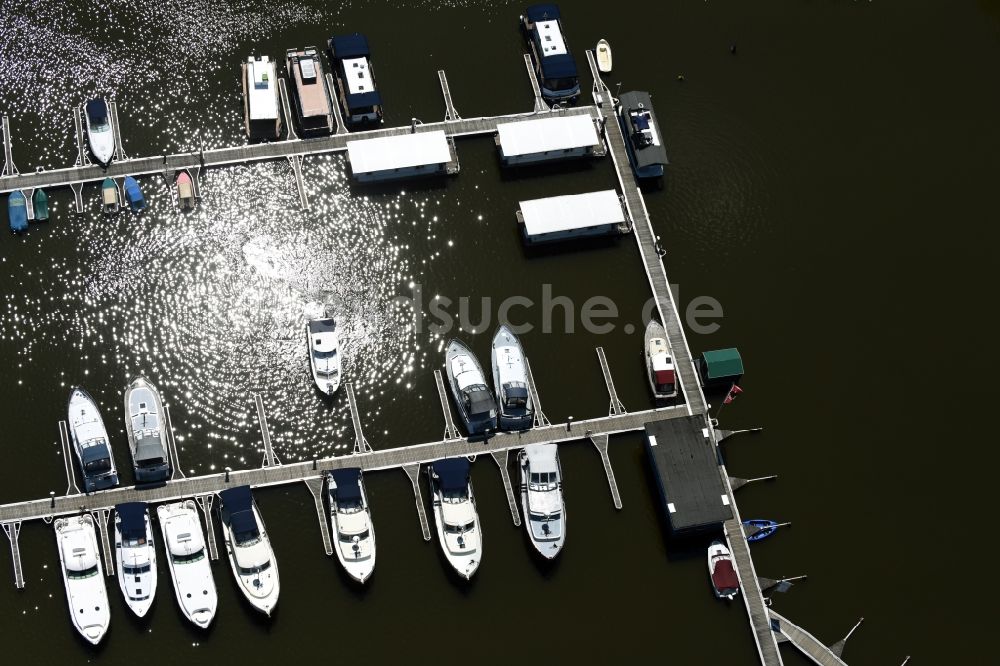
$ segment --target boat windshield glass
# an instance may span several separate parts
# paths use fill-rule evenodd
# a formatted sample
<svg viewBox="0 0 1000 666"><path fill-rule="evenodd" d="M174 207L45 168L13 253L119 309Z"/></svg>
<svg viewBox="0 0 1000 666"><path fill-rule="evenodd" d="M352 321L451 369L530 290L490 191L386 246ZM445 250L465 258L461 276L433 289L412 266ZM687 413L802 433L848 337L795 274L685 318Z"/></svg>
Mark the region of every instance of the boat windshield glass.
<svg viewBox="0 0 1000 666"><path fill-rule="evenodd" d="M134 575L146 573L150 572L150 565L148 564L143 565L139 566L131 566L122 564L122 572L128 575Z"/></svg>
<svg viewBox="0 0 1000 666"><path fill-rule="evenodd" d="M165 463L162 457L158 457L154 458L145 459L138 461L138 467L143 468L152 468L161 466Z"/></svg>
<svg viewBox="0 0 1000 666"><path fill-rule="evenodd" d="M66 570L67 577L71 579L84 579L89 578L98 574L97 564L87 569L80 571Z"/></svg>
<svg viewBox="0 0 1000 666"><path fill-rule="evenodd" d="M196 562L204 559L204 547L196 552L185 555L172 555L172 561L176 564L184 564Z"/></svg>
<svg viewBox="0 0 1000 666"><path fill-rule="evenodd" d="M530 515L530 519L535 522L552 521L558 520L561 516L561 511L557 511L552 513L547 514L532 512Z"/></svg>
<svg viewBox="0 0 1000 666"><path fill-rule="evenodd" d="M341 533L339 538L341 542L348 543L352 542L356 538L360 541L369 538L370 533L367 529L362 532L355 535L351 534L345 534Z"/></svg>
<svg viewBox="0 0 1000 666"><path fill-rule="evenodd" d="M363 510L363 507L360 500L353 500L343 501L344 500L337 502L337 512L345 514L350 514L357 513Z"/></svg>
<svg viewBox="0 0 1000 666"><path fill-rule="evenodd" d="M529 486L530 490L545 491L553 490L556 488L557 480L555 472L530 473Z"/></svg>
<svg viewBox="0 0 1000 666"><path fill-rule="evenodd" d="M89 461L85 463L85 469L87 473L99 473L109 471L111 468L109 458L100 458L100 459Z"/></svg>
<svg viewBox="0 0 1000 666"><path fill-rule="evenodd" d="M578 78L574 77L565 77L563 78L554 78L546 79L544 84L547 89L558 91L569 90L575 88L578 84Z"/></svg>
<svg viewBox="0 0 1000 666"><path fill-rule="evenodd" d="M243 567L239 566L238 569L241 575L247 576L257 574L265 571L271 567L271 562L267 561L258 567Z"/></svg>
<svg viewBox="0 0 1000 666"><path fill-rule="evenodd" d="M468 493L467 489L454 490L442 491L442 500L447 503L452 504L457 504L467 500L468 498Z"/></svg>
<svg viewBox="0 0 1000 666"><path fill-rule="evenodd" d="M261 540L260 532L239 532L234 535L235 537L236 544L241 547L249 547L258 544Z"/></svg>
<svg viewBox="0 0 1000 666"><path fill-rule="evenodd" d="M314 357L318 359L323 359L334 358L337 354L337 350L324 351L320 351L316 350L318 351L314 351Z"/></svg>
<svg viewBox="0 0 1000 666"><path fill-rule="evenodd" d="M471 521L465 524L459 525L445 524L445 532L451 534L462 534L471 531L475 528L475 521Z"/></svg>
<svg viewBox="0 0 1000 666"><path fill-rule="evenodd" d="M127 538L123 538L122 542L123 546L128 547L138 547L146 545L146 537L140 537L132 539Z"/></svg>

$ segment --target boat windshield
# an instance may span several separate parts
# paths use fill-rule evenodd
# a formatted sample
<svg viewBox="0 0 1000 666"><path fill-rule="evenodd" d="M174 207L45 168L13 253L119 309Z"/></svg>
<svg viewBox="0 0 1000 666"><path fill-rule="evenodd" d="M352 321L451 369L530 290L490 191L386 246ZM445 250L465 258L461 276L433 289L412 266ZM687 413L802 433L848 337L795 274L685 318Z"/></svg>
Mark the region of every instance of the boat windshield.
<svg viewBox="0 0 1000 666"><path fill-rule="evenodd" d="M363 507L360 501L341 501L337 503L337 512L344 514L354 514L362 511Z"/></svg>
<svg viewBox="0 0 1000 666"><path fill-rule="evenodd" d="M245 567L239 566L237 567L241 575L248 576L257 574L265 571L271 567L271 563L272 562L268 561L257 567Z"/></svg>
<svg viewBox="0 0 1000 666"><path fill-rule="evenodd" d="M341 533L339 539L341 542L348 543L354 541L355 537L360 541L369 538L370 533L367 529L362 532L354 535L345 534Z"/></svg>
<svg viewBox="0 0 1000 666"><path fill-rule="evenodd" d="M81 571L66 570L67 577L70 579L85 579L98 575L98 569L96 563L94 566Z"/></svg>
<svg viewBox="0 0 1000 666"><path fill-rule="evenodd" d="M336 357L337 353L337 350L324 351L320 351L316 350L318 351L314 351L314 357L318 359L327 359Z"/></svg>
<svg viewBox="0 0 1000 666"><path fill-rule="evenodd" d="M445 524L445 532L451 534L462 534L471 531L475 528L475 521L471 521L462 525L457 525Z"/></svg>
<svg viewBox="0 0 1000 666"><path fill-rule="evenodd" d="M143 535L143 537L135 538L133 539L123 538L122 543L124 547L138 547L146 545L146 539Z"/></svg>
<svg viewBox="0 0 1000 666"><path fill-rule="evenodd" d="M90 131L93 133L102 133L107 132L111 130L110 124L106 118L97 122L92 121L90 125Z"/></svg>
<svg viewBox="0 0 1000 666"><path fill-rule="evenodd" d="M539 491L546 491L555 490L558 481L556 472L544 472L542 473L531 473L529 479L529 489Z"/></svg>
<svg viewBox="0 0 1000 666"><path fill-rule="evenodd" d="M136 575L150 572L150 565L148 564L143 565L139 566L131 566L122 564L122 572L127 575Z"/></svg>
<svg viewBox="0 0 1000 666"><path fill-rule="evenodd" d="M545 514L534 512L530 513L530 519L536 522L555 521L560 519L561 515L561 511L556 511L552 513Z"/></svg>
<svg viewBox="0 0 1000 666"><path fill-rule="evenodd" d="M556 91L570 90L578 86L578 77L565 77L563 78L550 78L545 80L544 83L545 88Z"/></svg>
<svg viewBox="0 0 1000 666"><path fill-rule="evenodd" d="M164 465L164 461L162 457L153 458L145 459L138 461L138 467L143 468L153 468L158 467Z"/></svg>
<svg viewBox="0 0 1000 666"><path fill-rule="evenodd" d="M261 537L258 532L246 532L244 533L235 533L235 538L236 544L241 547L249 547L260 543Z"/></svg>
<svg viewBox="0 0 1000 666"><path fill-rule="evenodd" d="M84 466L87 473L100 473L108 471L111 469L110 460L109 458L102 458L94 460L86 462Z"/></svg>
<svg viewBox="0 0 1000 666"><path fill-rule="evenodd" d="M204 547L195 552L185 555L172 555L172 561L176 564L186 564L196 562L204 559Z"/></svg>
<svg viewBox="0 0 1000 666"><path fill-rule="evenodd" d="M442 491L442 499L445 503L454 504L462 503L468 499L468 494L467 489L459 489L461 490Z"/></svg>

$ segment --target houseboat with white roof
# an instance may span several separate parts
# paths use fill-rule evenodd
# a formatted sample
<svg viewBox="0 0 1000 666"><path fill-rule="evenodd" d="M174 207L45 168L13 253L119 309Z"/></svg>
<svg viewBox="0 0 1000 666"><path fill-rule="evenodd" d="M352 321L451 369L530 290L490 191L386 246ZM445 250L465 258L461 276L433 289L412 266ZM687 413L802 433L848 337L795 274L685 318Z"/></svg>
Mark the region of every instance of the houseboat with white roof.
<svg viewBox="0 0 1000 666"><path fill-rule="evenodd" d="M521 201L516 216L526 243L530 245L570 239L620 235L629 231L629 222L620 198L615 189L574 195L568 195Z"/></svg>
<svg viewBox="0 0 1000 666"><path fill-rule="evenodd" d="M275 64L267 55L261 56L248 56L246 61L242 66L242 79L244 95L245 126L247 135L250 140L275 140L280 138L282 127L282 119L279 106L278 83Z"/></svg>

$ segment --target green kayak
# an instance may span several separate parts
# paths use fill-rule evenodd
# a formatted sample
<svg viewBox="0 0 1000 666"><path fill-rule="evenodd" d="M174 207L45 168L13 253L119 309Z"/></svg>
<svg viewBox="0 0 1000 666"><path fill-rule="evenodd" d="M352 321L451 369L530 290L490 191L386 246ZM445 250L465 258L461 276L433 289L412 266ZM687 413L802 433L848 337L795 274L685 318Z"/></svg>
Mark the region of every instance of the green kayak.
<svg viewBox="0 0 1000 666"><path fill-rule="evenodd" d="M49 211L48 198L43 189L36 189L33 196L33 207L35 220L41 222L48 221L49 217Z"/></svg>

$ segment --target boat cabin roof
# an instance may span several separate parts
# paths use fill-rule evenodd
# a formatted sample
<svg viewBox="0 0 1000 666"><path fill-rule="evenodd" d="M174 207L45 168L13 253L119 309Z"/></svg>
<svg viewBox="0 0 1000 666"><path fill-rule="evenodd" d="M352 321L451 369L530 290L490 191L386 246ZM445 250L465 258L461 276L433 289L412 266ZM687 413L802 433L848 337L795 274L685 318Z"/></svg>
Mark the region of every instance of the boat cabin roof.
<svg viewBox="0 0 1000 666"><path fill-rule="evenodd" d="M200 525L193 515L184 515L171 518L170 520L174 525L175 529L168 532L168 548L173 556L184 556L198 552L204 548L204 542Z"/></svg>
<svg viewBox="0 0 1000 666"><path fill-rule="evenodd" d="M619 197L615 189L575 195L567 195L518 202L520 207L527 235L532 236L606 225L625 223L626 217Z"/></svg>
<svg viewBox="0 0 1000 666"><path fill-rule="evenodd" d="M361 497L360 481L361 475L361 468L352 467L332 470L331 475L336 486L336 494L338 501L360 501Z"/></svg>
<svg viewBox="0 0 1000 666"><path fill-rule="evenodd" d="M339 59L363 57L369 57L370 51L367 39L364 34L356 32L350 35L335 36L331 37L328 43L334 58Z"/></svg>
<svg viewBox="0 0 1000 666"><path fill-rule="evenodd" d="M348 141L346 145L353 174L381 172L447 163L451 161L450 147L443 130L432 131Z"/></svg>
<svg viewBox="0 0 1000 666"><path fill-rule="evenodd" d="M90 122L97 124L103 124L108 122L108 108L104 98L97 98L87 102L86 107L86 112Z"/></svg>
<svg viewBox="0 0 1000 666"><path fill-rule="evenodd" d="M140 462L154 460L164 460L166 454L159 436L147 435L137 439L134 457L136 462Z"/></svg>
<svg viewBox="0 0 1000 666"><path fill-rule="evenodd" d="M275 65L268 56L264 55L257 58L251 56L247 58L247 76L246 87L248 98L249 115L251 120L263 120L276 119L278 115L277 97L276 92L277 79Z"/></svg>
<svg viewBox="0 0 1000 666"><path fill-rule="evenodd" d="M652 366L654 371L661 371L672 370L674 366L669 356L666 352L652 354L651 361L652 359Z"/></svg>
<svg viewBox="0 0 1000 666"><path fill-rule="evenodd" d="M469 476L470 464L467 458L446 458L432 463L433 472L438 476L441 489L444 491L463 491L467 489L469 481Z"/></svg>
<svg viewBox="0 0 1000 666"><path fill-rule="evenodd" d="M652 104L651 97L647 91L632 91L623 93L619 97L619 102L627 117L627 123L632 127L628 131L630 135L635 132L641 132L646 135L651 142L644 146L636 146L631 137L629 139L637 168L641 168L654 165L665 165L669 163L660 128Z"/></svg>
<svg viewBox="0 0 1000 666"><path fill-rule="evenodd" d="M61 545L64 564L69 571L85 571L98 565L96 550L90 534L84 529L82 523L78 523L60 532L62 536Z"/></svg>
<svg viewBox="0 0 1000 666"><path fill-rule="evenodd" d="M145 520L147 508L145 503L141 502L130 502L116 505L115 509L117 516L120 520L119 529L123 538L127 540L142 539L146 538L146 524Z"/></svg>
<svg viewBox="0 0 1000 666"><path fill-rule="evenodd" d="M528 459L530 469L532 473L537 472L558 472L557 453L557 444L534 444L525 447L525 453Z"/></svg>
<svg viewBox="0 0 1000 666"><path fill-rule="evenodd" d="M717 379L731 377L740 377L744 372L744 368L739 351L735 348L723 349L703 352L702 357L706 370L708 379Z"/></svg>
<svg viewBox="0 0 1000 666"><path fill-rule="evenodd" d="M514 122L500 123L497 127L501 151L505 157L510 157L584 148L600 145L600 141L593 119L587 114L564 116L554 116L538 119Z"/></svg>
<svg viewBox="0 0 1000 666"><path fill-rule="evenodd" d="M308 48L300 52L292 51L288 53L288 63L289 75L294 77L301 116L307 118L330 115L329 101L317 52L312 48Z"/></svg>

